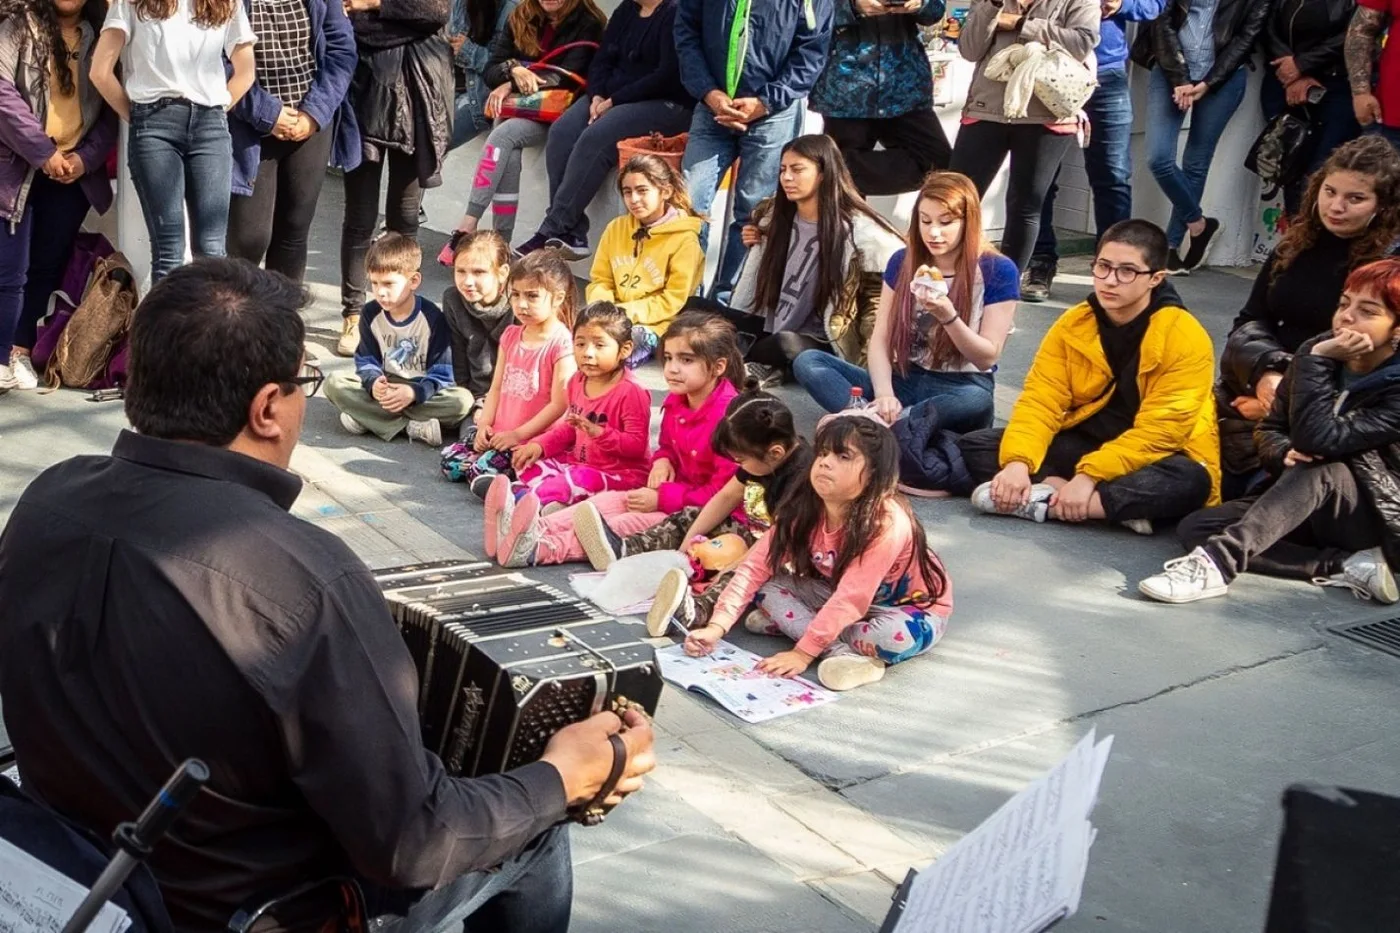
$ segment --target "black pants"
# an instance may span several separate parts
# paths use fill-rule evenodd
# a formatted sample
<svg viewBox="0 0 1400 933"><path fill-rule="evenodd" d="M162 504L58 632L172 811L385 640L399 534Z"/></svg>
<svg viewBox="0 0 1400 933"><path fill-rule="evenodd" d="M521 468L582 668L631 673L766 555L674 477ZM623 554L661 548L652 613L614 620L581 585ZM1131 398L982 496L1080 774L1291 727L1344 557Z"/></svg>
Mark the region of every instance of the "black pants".
<svg viewBox="0 0 1400 933"><path fill-rule="evenodd" d="M325 175L333 139L332 128L323 128L305 140L296 142L266 137L261 141L260 161L252 195L231 197L226 253L231 257L242 258L300 282L305 278L309 235Z"/></svg>
<svg viewBox="0 0 1400 933"><path fill-rule="evenodd" d="M1183 454L1174 454L1123 477L1098 483L1097 488L1107 521L1118 522L1135 519L1176 520L1200 508L1210 496L1210 476L1205 467ZM1046 477L1073 478L1079 460L1103 445L1099 441L1069 429L1056 435L1050 444L1040 470L1032 475L1033 482L1042 482ZM959 441L960 449L973 482L979 484L990 481L1000 469L999 452L1004 429L990 428L964 434Z"/></svg>
<svg viewBox="0 0 1400 933"><path fill-rule="evenodd" d="M961 126L952 153L950 169L968 175L983 197L1009 153L1010 168L1006 194L1006 218L1001 249L1023 272L1027 267L1038 236L1044 200L1057 175L1060 164L1075 142L1074 135L1052 133L1041 124L1008 124L983 120Z"/></svg>
<svg viewBox="0 0 1400 933"><path fill-rule="evenodd" d="M340 251L342 278L342 310L344 315L360 313L365 300L366 279L364 262L379 214L379 196L384 161L366 161L344 177L345 202ZM388 187L385 202L386 230L414 238L418 235L418 216L422 195L414 156L395 150L382 150L388 163Z"/></svg>
<svg viewBox="0 0 1400 933"><path fill-rule="evenodd" d="M1299 465L1286 469L1275 484L1258 496L1238 499L1188 515L1178 526L1177 536L1186 548L1204 547L1228 582L1245 571L1306 580L1338 574L1343 561L1352 553L1379 545L1383 542L1384 523L1358 486L1350 467L1340 462Z"/></svg>
<svg viewBox="0 0 1400 933"><path fill-rule="evenodd" d="M692 296L682 310L699 310L721 315L734 324L739 333L739 347L745 348L744 361L790 371L792 363L801 352L811 349L833 352L829 342L813 336L789 331L768 334L764 328L765 316L741 311L707 298Z"/></svg>
<svg viewBox="0 0 1400 933"><path fill-rule="evenodd" d="M949 167L952 150L937 114L930 108L888 118L826 118L823 131L836 142L859 190L866 196L893 195L918 189L929 171ZM884 147L880 150L875 149L877 143Z"/></svg>

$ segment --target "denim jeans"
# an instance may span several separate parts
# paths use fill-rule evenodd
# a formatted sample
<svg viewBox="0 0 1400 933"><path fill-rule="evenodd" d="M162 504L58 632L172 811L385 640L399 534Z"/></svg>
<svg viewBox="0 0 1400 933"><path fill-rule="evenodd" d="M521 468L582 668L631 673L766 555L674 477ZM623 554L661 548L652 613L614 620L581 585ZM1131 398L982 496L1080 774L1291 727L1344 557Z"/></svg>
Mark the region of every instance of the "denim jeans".
<svg viewBox="0 0 1400 933"><path fill-rule="evenodd" d="M1318 104L1293 108L1298 115L1312 120L1313 126L1312 151L1308 159L1306 174L1284 188L1285 210L1290 217L1299 211L1308 175L1312 174L1338 146L1359 136L1362 128L1356 119L1348 79L1344 73L1323 79L1324 95ZM1261 109L1266 122L1288 109L1284 88L1270 68L1265 70L1260 92Z"/></svg>
<svg viewBox="0 0 1400 933"><path fill-rule="evenodd" d="M1132 216L1131 161L1131 138L1133 115L1130 85L1125 68L1100 70L1098 77L1099 84L1083 108L1091 123L1090 143L1083 153L1084 168L1092 191L1096 236L1101 237L1110 226ZM1058 261L1057 241L1053 223L1054 205L1058 188L1058 175L1044 202L1040 229L1032 258L1053 263Z"/></svg>
<svg viewBox="0 0 1400 933"><path fill-rule="evenodd" d="M782 147L798 135L803 120L803 103L798 101L786 109L750 124L744 133L735 132L716 123L712 111L702 103L695 106L683 163L685 178L696 213L709 214L724 173L736 160L740 162L738 176L732 183L733 220L724 237L719 268L709 295L719 301L728 301L746 251L741 242L741 230L760 201L776 194ZM701 244L709 244L709 228L707 223L701 232Z"/></svg>
<svg viewBox="0 0 1400 933"><path fill-rule="evenodd" d="M550 128L545 148L549 185L549 207L538 231L550 237L571 236L586 239L589 227L586 211L611 171L618 167L618 142L623 139L644 136L656 131L664 136L673 136L685 131L691 123L691 109L671 101L649 100L615 105L590 125L588 121L591 98L583 94Z"/></svg>
<svg viewBox="0 0 1400 933"><path fill-rule="evenodd" d="M224 108L199 105L182 98L167 98L151 103L132 104L127 164L143 212L151 243L153 282L158 280L183 263L186 246L185 214L188 210L194 256L224 256L231 192L232 149Z"/></svg>
<svg viewBox="0 0 1400 933"><path fill-rule="evenodd" d="M938 411L942 428L959 434L988 426L992 423L994 407L992 374L973 372L935 372L910 364L907 373L901 376L896 370L891 378L895 396L906 409L921 403L933 403ZM833 413L847 407L852 387L860 387L868 401L874 398L874 386L867 370L831 354L816 350L809 350L800 354L793 363L793 376L825 410Z"/></svg>
<svg viewBox="0 0 1400 933"><path fill-rule="evenodd" d="M468 71L464 90L455 96L455 110L452 137L449 144L449 151L458 148L491 128L493 121L485 115L484 108L486 96L490 93L480 75Z"/></svg>
<svg viewBox="0 0 1400 933"><path fill-rule="evenodd" d="M60 285L76 236L90 206L80 184L55 182L36 170L23 214L16 223L0 222L0 365L7 365L14 344L30 350L35 344L37 324L46 311L49 297Z"/></svg>
<svg viewBox="0 0 1400 933"><path fill-rule="evenodd" d="M1188 225L1204 217L1200 203L1217 143L1243 98L1247 82L1247 71L1242 65L1224 84L1210 91L1190 108L1191 123L1180 165L1176 162L1180 131L1187 113L1178 108L1173 99L1173 88L1161 68L1154 68L1149 75L1147 102L1147 147L1149 167L1158 184L1173 206L1169 223L1166 229L1169 244L1173 249L1181 245Z"/></svg>

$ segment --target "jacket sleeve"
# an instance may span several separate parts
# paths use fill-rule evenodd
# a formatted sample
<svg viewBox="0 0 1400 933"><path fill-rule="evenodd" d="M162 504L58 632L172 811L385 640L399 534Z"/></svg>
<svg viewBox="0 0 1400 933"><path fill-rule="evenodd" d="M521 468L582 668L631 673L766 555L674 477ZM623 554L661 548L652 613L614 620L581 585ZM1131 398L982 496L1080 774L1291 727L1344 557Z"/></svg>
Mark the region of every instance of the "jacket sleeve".
<svg viewBox="0 0 1400 933"><path fill-rule="evenodd" d="M997 17L1002 11L1001 4L986 0L974 0L963 24L958 39L958 51L966 61L979 62L986 57L992 47L997 29Z"/></svg>
<svg viewBox="0 0 1400 933"><path fill-rule="evenodd" d="M1294 359L1291 392L1290 418L1292 447L1302 453L1337 460L1400 441L1400 404L1393 403L1351 408L1339 414L1333 413L1339 393L1334 374L1341 363L1301 351Z"/></svg>
<svg viewBox="0 0 1400 933"><path fill-rule="evenodd" d="M119 129L119 119L111 108L104 102L101 107L98 118L73 151L80 158L88 171L95 171L104 167L108 154L116 143Z"/></svg>
<svg viewBox="0 0 1400 933"><path fill-rule="evenodd" d="M1081 459L1076 470L1100 482L1125 476L1185 448L1204 409L1213 406L1214 355L1209 336L1194 318L1183 315L1173 326L1173 332L1166 335L1165 346L1174 350L1170 358L1165 358L1149 383L1131 428Z"/></svg>
<svg viewBox="0 0 1400 933"><path fill-rule="evenodd" d="M383 375L383 359L381 350L371 328L373 318L367 305L360 315L359 328L359 343L354 355L354 362L356 374L365 390L369 393L374 382Z"/></svg>
<svg viewBox="0 0 1400 933"><path fill-rule="evenodd" d="M1100 24L1102 17L1101 9L1096 0L1071 0L1064 9L1063 21L1028 16L1022 23L1020 34L1023 41L1035 41L1047 46L1053 43L1063 48L1078 61L1085 60L1098 44Z"/></svg>
<svg viewBox="0 0 1400 933"><path fill-rule="evenodd" d="M450 332L450 339L454 380L457 385L470 388L471 375L470 360L470 347L467 334L461 330L458 324L459 314L466 315L461 297L452 285L445 290L442 300L442 306L446 322Z"/></svg>
<svg viewBox="0 0 1400 933"><path fill-rule="evenodd" d="M1266 471L1277 477L1285 468L1284 457L1292 445L1290 437L1289 412L1292 390L1293 370L1290 366L1279 386L1270 410L1255 426L1253 433L1254 445L1261 464Z"/></svg>
<svg viewBox="0 0 1400 933"><path fill-rule="evenodd" d="M582 76L586 77L597 50L590 47L575 47L551 59L550 64ZM575 11L575 15L588 17L578 28L578 34L570 38L568 42L589 42L601 44L605 25L597 21L582 4Z"/></svg>
<svg viewBox="0 0 1400 933"><path fill-rule="evenodd" d="M756 95L770 114L781 112L798 100L805 99L824 68L829 50L833 15L833 0L800 0L805 10L798 17L797 27L782 68L774 80L758 90ZM805 11L810 8L813 15L809 22Z"/></svg>
<svg viewBox="0 0 1400 933"><path fill-rule="evenodd" d="M938 23L943 17L946 11L946 5L945 0L924 0L923 6L915 16L915 22L922 26L932 26ZM838 14L843 7L852 8L851 0L836 0L835 7Z"/></svg>
<svg viewBox="0 0 1400 933"><path fill-rule="evenodd" d="M553 458L558 457L573 449L577 439L575 429L561 420L544 432L536 436L533 441L541 446L542 458Z"/></svg>
<svg viewBox="0 0 1400 933"><path fill-rule="evenodd" d="M429 317L432 322L427 359L427 370L424 375L413 380L416 403L421 404L429 400L441 390L452 387L455 382L451 349L452 331L440 309L433 308Z"/></svg>
<svg viewBox="0 0 1400 933"><path fill-rule="evenodd" d="M1270 12L1261 32L1260 45L1267 63L1284 56L1292 55L1293 51L1282 31L1278 8L1274 7Z"/></svg>
<svg viewBox="0 0 1400 933"><path fill-rule="evenodd" d="M1167 7L1167 0L1123 0L1118 12L1127 22L1151 22L1161 16Z"/></svg>
<svg viewBox="0 0 1400 933"><path fill-rule="evenodd" d="M608 98L612 89L610 79L618 57L620 40L619 35L622 29L621 20L618 11L614 11L604 28L603 37L587 69L586 77L589 95ZM619 12L627 7L618 7Z"/></svg>
<svg viewBox="0 0 1400 933"><path fill-rule="evenodd" d="M665 284L662 290L642 298L619 303L633 323L647 325L661 324L670 320L676 316L694 291L703 274L704 255L697 238L686 237L682 246L669 257Z"/></svg>
<svg viewBox="0 0 1400 933"><path fill-rule="evenodd" d="M1181 86L1189 83L1189 75L1177 28L1172 22L1171 8L1150 25L1150 39L1156 65L1162 69L1172 87Z"/></svg>
<svg viewBox="0 0 1400 933"><path fill-rule="evenodd" d="M591 445L621 461L641 466L646 465L650 434L650 397L647 391L637 383L619 407L617 424L607 424L599 436L589 441Z"/></svg>
<svg viewBox="0 0 1400 933"><path fill-rule="evenodd" d="M1003 467L1013 462L1023 462L1033 474L1039 469L1051 442L1063 425L1065 416L1073 401L1066 347L1061 323L1057 322L1049 331L1036 353L1024 383L1023 391L1015 403L1000 446L999 462Z"/></svg>
<svg viewBox="0 0 1400 933"><path fill-rule="evenodd" d="M678 0L674 31L674 42L680 68L681 79L687 91L698 101L702 102L709 92L720 89L719 81L711 73L704 53L702 32L703 24L704 0Z"/></svg>
<svg viewBox="0 0 1400 933"><path fill-rule="evenodd" d="M585 300L589 303L596 301L616 301L615 280L612 270L611 258L613 253L612 244L615 220L606 228L595 253L590 269L589 282L585 289Z"/></svg>
<svg viewBox="0 0 1400 933"><path fill-rule="evenodd" d="M352 27L341 3L328 0L322 28L325 35L325 49L323 59L319 62L316 76L298 108L314 120L319 128L330 128L336 113L346 96L358 62L357 49Z"/></svg>
<svg viewBox="0 0 1400 933"><path fill-rule="evenodd" d="M0 77L0 141L36 169L43 165L58 149L48 136L40 122L9 77Z"/></svg>
<svg viewBox="0 0 1400 933"><path fill-rule="evenodd" d="M1291 354L1279 344L1267 326L1261 322L1249 322L1229 334L1221 359L1221 376L1227 388L1235 395L1254 394L1259 378L1267 372L1283 372L1292 358Z"/></svg>
<svg viewBox="0 0 1400 933"><path fill-rule="evenodd" d="M609 98L616 104L644 101L661 100L672 93L679 77L680 67L674 42L664 42L660 43L659 58L654 69L630 83L612 89ZM664 34L674 34L675 7L664 7L664 11L657 14L666 17L662 24Z"/></svg>
<svg viewBox="0 0 1400 933"><path fill-rule="evenodd" d="M696 485L690 485L679 482L662 483L658 490L658 510L670 513L675 512L686 506L702 507L731 479L738 468L738 464L724 457L715 456L713 469L707 482ZM674 452L667 456L675 466ZM661 456L661 450L656 455Z"/></svg>
<svg viewBox="0 0 1400 933"><path fill-rule="evenodd" d="M1203 80L1212 90L1222 85L1242 66L1247 62L1254 49L1266 19L1272 12L1275 0L1250 0L1247 13L1239 29L1222 49L1217 50L1214 63Z"/></svg>
<svg viewBox="0 0 1400 933"><path fill-rule="evenodd" d="M1344 47L1347 30L1344 28L1295 56L1295 64L1302 74L1318 78L1327 66L1335 64L1339 65L1343 63Z"/></svg>
<svg viewBox="0 0 1400 933"><path fill-rule="evenodd" d="M492 40L488 60L481 74L488 90L509 82L511 78L506 62L519 59L522 55L515 43L511 28L507 24L505 28L501 29Z"/></svg>

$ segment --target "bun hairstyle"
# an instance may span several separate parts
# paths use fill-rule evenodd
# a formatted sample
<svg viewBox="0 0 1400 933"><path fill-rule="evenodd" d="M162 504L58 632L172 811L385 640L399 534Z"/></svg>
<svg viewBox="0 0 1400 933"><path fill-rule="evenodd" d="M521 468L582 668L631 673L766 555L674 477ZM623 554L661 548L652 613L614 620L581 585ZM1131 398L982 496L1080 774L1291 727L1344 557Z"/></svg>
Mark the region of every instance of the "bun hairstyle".
<svg viewBox="0 0 1400 933"><path fill-rule="evenodd" d="M712 435L711 444L714 450L734 460L747 456L762 458L772 446L776 445L790 451L800 442L791 411L780 399L770 393L760 390L758 379L749 378L744 381L743 391L730 402L723 417Z"/></svg>
<svg viewBox="0 0 1400 933"><path fill-rule="evenodd" d="M620 346L632 343L632 324L625 311L612 302L606 301L594 301L583 308L577 318L573 328L575 334L586 325L597 326Z"/></svg>

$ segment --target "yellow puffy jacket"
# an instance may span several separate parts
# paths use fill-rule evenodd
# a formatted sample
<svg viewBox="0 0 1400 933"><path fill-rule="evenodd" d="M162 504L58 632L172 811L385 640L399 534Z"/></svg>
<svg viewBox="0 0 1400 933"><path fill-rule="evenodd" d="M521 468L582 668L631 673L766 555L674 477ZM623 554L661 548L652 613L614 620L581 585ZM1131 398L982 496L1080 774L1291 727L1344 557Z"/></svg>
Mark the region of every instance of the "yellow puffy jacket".
<svg viewBox="0 0 1400 933"><path fill-rule="evenodd" d="M1077 471L1101 482L1124 476L1175 453L1183 453L1208 469L1212 485L1209 505L1219 502L1220 448L1212 389L1215 356L1209 335L1189 311L1167 304L1154 313L1141 344L1138 378L1141 403L1132 428L1081 459ZM1015 404L1000 447L1000 463L1022 462L1037 472L1054 435L1083 422L1107 404L1112 375L1099 338L1099 328L1092 308L1085 302L1067 309L1051 328L1036 353L1021 394Z"/></svg>
<svg viewBox="0 0 1400 933"><path fill-rule="evenodd" d="M690 215L682 215L654 224L641 239L633 239L641 226L630 213L614 219L605 230L595 254L585 295L588 302L610 300L623 308L633 323L646 325L660 337L701 282L704 270L704 256L699 239L702 220Z"/></svg>

